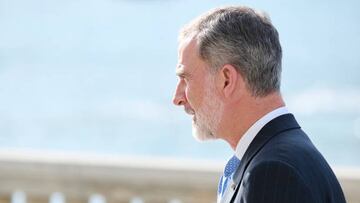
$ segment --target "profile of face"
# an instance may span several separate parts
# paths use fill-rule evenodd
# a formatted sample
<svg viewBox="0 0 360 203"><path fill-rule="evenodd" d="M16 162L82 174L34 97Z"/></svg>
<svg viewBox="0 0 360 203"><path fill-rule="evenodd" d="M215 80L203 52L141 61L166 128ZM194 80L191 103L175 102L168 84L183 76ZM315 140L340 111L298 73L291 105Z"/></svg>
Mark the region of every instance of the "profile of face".
<svg viewBox="0 0 360 203"><path fill-rule="evenodd" d="M176 70L179 80L174 95L173 102L175 105L184 106L185 112L192 116L192 131L193 135L197 140L201 141L218 138L216 134L222 114L222 105L216 93L215 80L215 74L211 73L206 63L198 56L196 46L195 40L185 41L180 45L178 63Z"/></svg>

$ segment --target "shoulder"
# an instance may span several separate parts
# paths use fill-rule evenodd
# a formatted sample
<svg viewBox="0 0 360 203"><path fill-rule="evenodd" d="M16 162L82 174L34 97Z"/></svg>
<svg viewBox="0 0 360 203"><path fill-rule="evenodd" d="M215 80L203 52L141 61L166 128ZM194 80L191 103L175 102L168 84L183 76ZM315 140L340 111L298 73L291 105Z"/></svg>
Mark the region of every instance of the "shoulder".
<svg viewBox="0 0 360 203"><path fill-rule="evenodd" d="M329 197L335 199L341 199L342 195L341 188L336 178L329 165L304 132L300 129L297 129L279 133L257 150L254 155L244 160L244 170L241 175L240 190L239 188L238 198L242 198L245 201L235 201L238 202L258 202L292 202L296 201L301 202L318 202ZM334 202L344 202L342 201L331 201Z"/></svg>
<svg viewBox="0 0 360 203"><path fill-rule="evenodd" d="M265 161L254 162L249 165L244 174L243 181L253 181L256 179L260 179L263 181L268 181L274 179L286 179L286 181L290 181L295 178L302 182L303 182L303 179L297 168L293 166L288 163L285 162L280 160L263 160Z"/></svg>
<svg viewBox="0 0 360 203"><path fill-rule="evenodd" d="M291 166L296 166L296 168L300 167L299 164L305 160L312 162L316 162L320 160L324 160L320 153L313 144L307 135L300 129L296 129L283 132L276 135L265 144L257 153L254 158L255 162L258 161L268 161L270 160L277 161L288 164Z"/></svg>
<svg viewBox="0 0 360 203"><path fill-rule="evenodd" d="M244 174L244 176L240 186L240 190L242 201L239 202L291 202L294 200L302 202L313 202L314 199L311 192L310 187L306 182L296 168L287 163L276 160L265 161L259 162L248 167Z"/></svg>
<svg viewBox="0 0 360 203"><path fill-rule="evenodd" d="M316 148L305 133L300 129L295 129L297 130L286 131L275 136L258 151L249 163L247 170L263 170L263 168L276 169L281 170L292 171L292 173L296 173L299 178L303 178L310 186L315 179L320 180L320 177L316 174L322 173L331 176L331 169L322 155Z"/></svg>

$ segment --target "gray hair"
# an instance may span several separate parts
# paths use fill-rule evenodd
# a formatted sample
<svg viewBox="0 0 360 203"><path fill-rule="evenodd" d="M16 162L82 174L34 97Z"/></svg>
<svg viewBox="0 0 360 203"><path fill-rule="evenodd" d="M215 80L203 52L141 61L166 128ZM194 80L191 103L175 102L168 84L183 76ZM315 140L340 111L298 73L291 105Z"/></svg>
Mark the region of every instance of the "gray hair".
<svg viewBox="0 0 360 203"><path fill-rule="evenodd" d="M196 40L199 56L202 59L209 65L212 70L217 70L227 63L233 65L244 78L247 86L253 96L260 97L265 96L273 92L280 91L281 69L281 65L282 51L277 30L271 23L270 18L265 14L243 6L236 7L226 7L216 9L202 15L185 26L180 32L179 41L192 38Z"/></svg>

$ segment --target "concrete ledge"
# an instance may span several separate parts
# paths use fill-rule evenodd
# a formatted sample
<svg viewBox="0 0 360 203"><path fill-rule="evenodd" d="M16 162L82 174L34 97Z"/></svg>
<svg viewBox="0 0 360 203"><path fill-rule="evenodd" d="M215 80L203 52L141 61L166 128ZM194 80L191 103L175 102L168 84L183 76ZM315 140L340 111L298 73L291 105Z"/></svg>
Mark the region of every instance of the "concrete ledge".
<svg viewBox="0 0 360 203"><path fill-rule="evenodd" d="M220 162L185 160L179 160L160 158L138 157L120 157L48 152L15 150L0 150L0 200L8 199L14 190L20 190L29 195L29 200L38 203L47 202L48 196L54 192L62 192L67 198L67 202L74 203L87 202L87 198L94 193L101 194L106 198L108 203L127 202L134 197L142 197L146 203L155 203L168 202L174 198L188 203L216 202L216 188L224 163ZM335 167L334 170L343 188L348 203L360 203L360 168Z"/></svg>
<svg viewBox="0 0 360 203"><path fill-rule="evenodd" d="M360 203L360 168L342 167L336 167L333 169L340 182L340 183L345 194L346 199L348 203Z"/></svg>

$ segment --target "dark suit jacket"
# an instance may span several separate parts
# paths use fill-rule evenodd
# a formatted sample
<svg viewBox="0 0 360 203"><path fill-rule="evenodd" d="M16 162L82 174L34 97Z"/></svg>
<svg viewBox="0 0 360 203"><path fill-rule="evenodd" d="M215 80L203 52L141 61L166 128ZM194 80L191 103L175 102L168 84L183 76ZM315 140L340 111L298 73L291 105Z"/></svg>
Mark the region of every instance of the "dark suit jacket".
<svg viewBox="0 0 360 203"><path fill-rule="evenodd" d="M326 161L312 143L306 134L303 132L292 114L287 114L278 117L266 124L256 136L245 153L237 170L234 175L234 181L237 186L232 189L233 194L230 202L243 203L291 203L295 202L300 203L341 203L346 202L342 190L336 177Z"/></svg>

